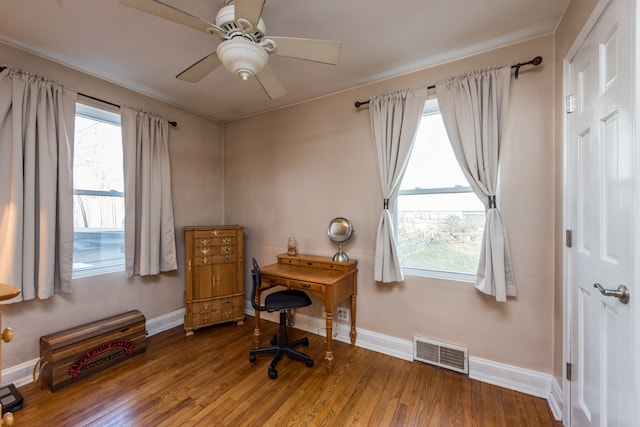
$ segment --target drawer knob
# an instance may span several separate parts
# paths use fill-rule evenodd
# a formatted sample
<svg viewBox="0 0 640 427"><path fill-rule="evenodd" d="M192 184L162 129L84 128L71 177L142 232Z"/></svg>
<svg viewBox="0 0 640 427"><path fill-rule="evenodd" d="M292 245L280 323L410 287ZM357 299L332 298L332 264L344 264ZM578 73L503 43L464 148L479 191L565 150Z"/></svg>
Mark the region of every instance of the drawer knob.
<svg viewBox="0 0 640 427"><path fill-rule="evenodd" d="M304 289L308 289L312 286L310 284L302 283L301 287L302 286Z"/></svg>
<svg viewBox="0 0 640 427"><path fill-rule="evenodd" d="M9 327L5 329L4 330L1 335L1 339L5 342L11 342L14 336L13 330Z"/></svg>
<svg viewBox="0 0 640 427"><path fill-rule="evenodd" d="M206 246L208 246L210 242L210 240L208 239L204 239L203 241L202 239L202 244Z"/></svg>
<svg viewBox="0 0 640 427"><path fill-rule="evenodd" d="M227 256L225 256L224 259L225 262L227 262L231 260L231 257Z"/></svg>
<svg viewBox="0 0 640 427"><path fill-rule="evenodd" d="M203 258L202 261L203 264L207 264L209 263L209 259L207 258Z"/></svg>

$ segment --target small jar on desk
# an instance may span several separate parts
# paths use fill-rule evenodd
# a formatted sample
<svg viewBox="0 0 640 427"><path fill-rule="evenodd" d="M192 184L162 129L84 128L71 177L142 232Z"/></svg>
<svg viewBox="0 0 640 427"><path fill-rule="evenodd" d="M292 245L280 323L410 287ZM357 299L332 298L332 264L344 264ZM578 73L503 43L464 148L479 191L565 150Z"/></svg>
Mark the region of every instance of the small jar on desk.
<svg viewBox="0 0 640 427"><path fill-rule="evenodd" d="M298 252L297 243L296 239L294 237L290 237L288 240L288 255L294 256L297 255Z"/></svg>

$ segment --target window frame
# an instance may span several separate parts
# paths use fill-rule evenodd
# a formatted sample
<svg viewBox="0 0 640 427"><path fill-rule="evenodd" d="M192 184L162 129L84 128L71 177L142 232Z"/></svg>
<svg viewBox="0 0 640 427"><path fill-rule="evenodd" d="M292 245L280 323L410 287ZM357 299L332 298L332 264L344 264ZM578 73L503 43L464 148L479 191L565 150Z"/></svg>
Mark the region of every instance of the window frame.
<svg viewBox="0 0 640 427"><path fill-rule="evenodd" d="M106 107L101 104L99 106L90 101L84 102L80 99L76 101L76 109L75 116L79 116L87 119L101 122L121 128L121 117L119 109L112 107ZM72 279L88 277L113 273L124 272L126 260L123 252L122 262L113 265L101 266L95 266L87 268L81 268L77 269L72 267ZM87 195L107 197L122 197L124 200L124 192L112 190L107 191L79 189L77 188L74 179L73 192L73 196L82 195ZM76 233L74 225L74 243Z"/></svg>
<svg viewBox="0 0 640 427"><path fill-rule="evenodd" d="M400 258L403 274L411 276L423 277L441 279L475 283L477 277L477 273L469 273L457 271L435 269L431 268L410 267L402 264L402 260ZM446 194L475 193L470 186L463 186L457 185L453 187L444 187L424 188L418 187L410 189L399 190L398 197L402 196L423 195ZM420 120L426 116L437 114L441 114L439 106L437 103L437 97L434 95L428 98L425 104ZM398 202L394 207L394 219L396 244L398 244L398 234L399 230L398 217ZM428 101L436 100L435 105Z"/></svg>

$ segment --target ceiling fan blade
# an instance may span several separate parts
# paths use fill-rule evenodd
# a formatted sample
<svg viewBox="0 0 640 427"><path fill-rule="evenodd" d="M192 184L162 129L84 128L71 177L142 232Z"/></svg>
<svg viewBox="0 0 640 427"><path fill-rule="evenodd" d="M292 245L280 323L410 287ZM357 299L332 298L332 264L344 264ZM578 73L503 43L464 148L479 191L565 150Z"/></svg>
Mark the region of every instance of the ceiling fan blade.
<svg viewBox="0 0 640 427"><path fill-rule="evenodd" d="M220 60L215 51L200 60L181 72L175 77L178 79L194 83L199 81L221 64Z"/></svg>
<svg viewBox="0 0 640 427"><path fill-rule="evenodd" d="M157 0L120 0L120 3L125 5L151 14L204 32L210 33L209 28L218 28L215 24L205 21L200 18L183 11L161 1Z"/></svg>
<svg viewBox="0 0 640 427"><path fill-rule="evenodd" d="M256 29L258 25L259 20L261 16L265 0L234 0L234 14L236 21L240 18L246 19L252 24L254 29Z"/></svg>
<svg viewBox="0 0 640 427"><path fill-rule="evenodd" d="M285 95L287 92L287 90L268 64L266 64L260 73L257 74L256 77L263 88L267 94L271 99L275 99Z"/></svg>
<svg viewBox="0 0 640 427"><path fill-rule="evenodd" d="M341 43L338 41L320 40L310 39L268 36L268 38L274 41L277 47L273 53L278 55L335 65L338 61L340 53Z"/></svg>

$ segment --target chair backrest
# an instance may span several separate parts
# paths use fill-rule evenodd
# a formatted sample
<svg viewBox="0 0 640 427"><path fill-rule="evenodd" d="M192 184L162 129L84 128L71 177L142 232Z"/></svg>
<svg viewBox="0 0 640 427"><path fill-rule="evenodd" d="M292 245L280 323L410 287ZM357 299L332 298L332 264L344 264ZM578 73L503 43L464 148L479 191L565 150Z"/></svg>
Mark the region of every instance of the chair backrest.
<svg viewBox="0 0 640 427"><path fill-rule="evenodd" d="M252 263L253 267L252 272L252 277L253 281L251 295L251 303L255 310L261 311L265 311L268 309L264 306L261 306L256 303L255 299L258 287L261 285L261 275L260 268L255 258L252 258Z"/></svg>

